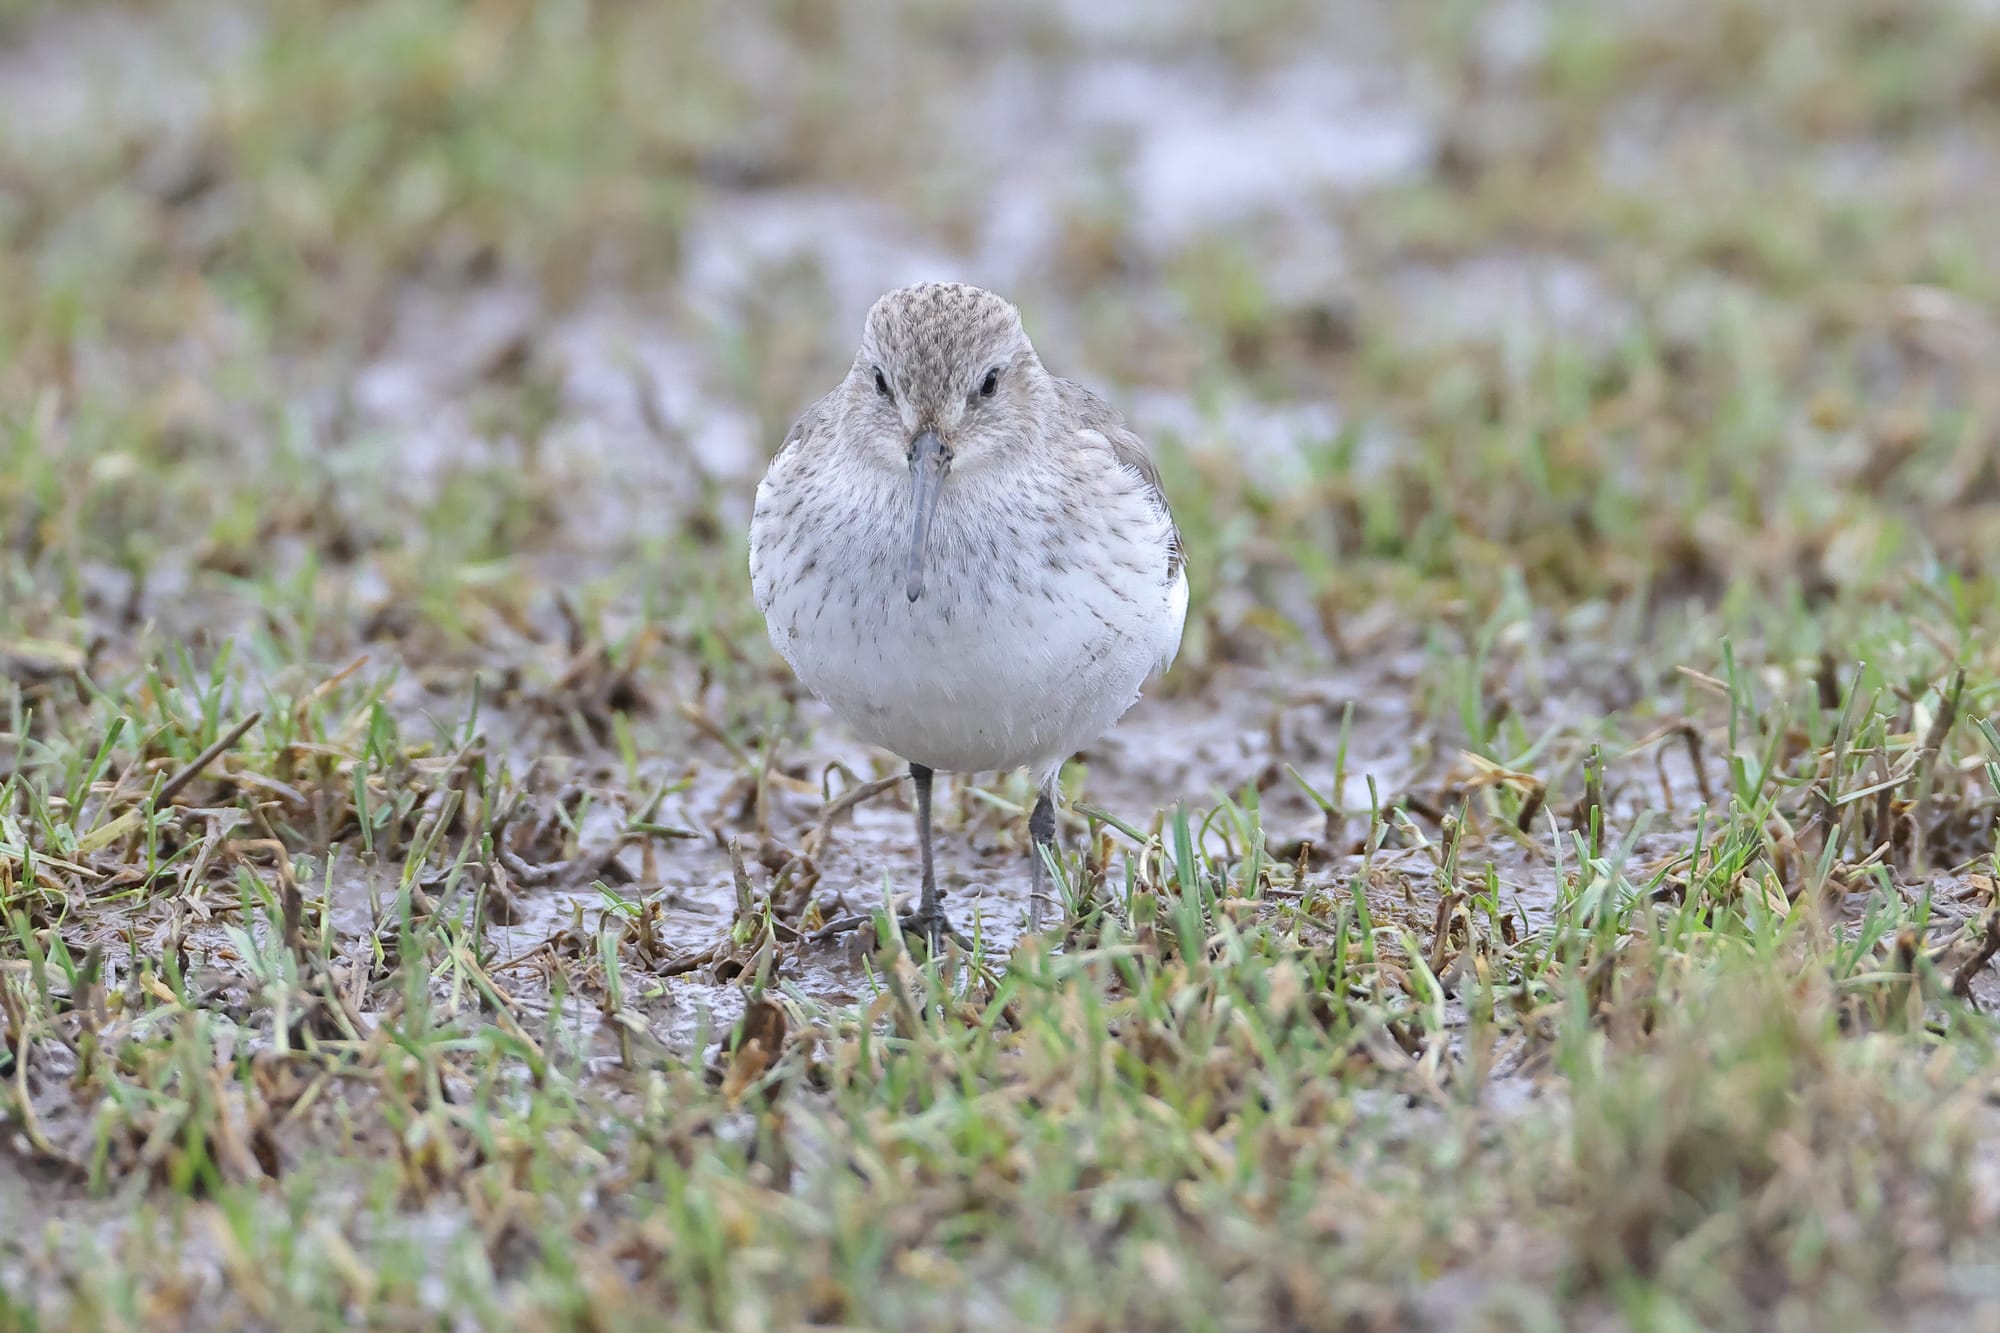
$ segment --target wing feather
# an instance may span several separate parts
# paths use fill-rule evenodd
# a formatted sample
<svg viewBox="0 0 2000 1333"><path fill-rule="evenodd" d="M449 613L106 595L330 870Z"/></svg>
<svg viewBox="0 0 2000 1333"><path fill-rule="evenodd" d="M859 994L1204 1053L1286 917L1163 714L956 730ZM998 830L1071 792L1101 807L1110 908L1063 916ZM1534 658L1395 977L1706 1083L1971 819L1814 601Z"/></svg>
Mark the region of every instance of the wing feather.
<svg viewBox="0 0 2000 1333"><path fill-rule="evenodd" d="M1145 443L1128 425L1122 414L1090 390L1072 381L1057 379L1063 401L1072 415L1074 429L1096 433L1108 443L1117 462L1137 474L1143 480L1153 502L1169 527L1169 539L1164 578L1169 584L1184 577L1185 553L1181 537L1164 490L1158 467Z"/></svg>

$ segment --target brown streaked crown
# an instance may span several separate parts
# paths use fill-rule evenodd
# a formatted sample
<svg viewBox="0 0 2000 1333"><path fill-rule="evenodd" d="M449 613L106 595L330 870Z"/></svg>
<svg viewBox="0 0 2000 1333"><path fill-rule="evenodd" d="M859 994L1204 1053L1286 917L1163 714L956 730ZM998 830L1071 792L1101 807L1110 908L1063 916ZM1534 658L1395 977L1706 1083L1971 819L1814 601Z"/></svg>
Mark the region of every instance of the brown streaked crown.
<svg viewBox="0 0 2000 1333"><path fill-rule="evenodd" d="M983 289L963 284L933 282L887 292L872 306L866 321L858 366L871 375L878 365L890 374L895 392L923 409L936 408L949 399L971 392L988 368L1027 343L1016 308L1002 297Z"/></svg>

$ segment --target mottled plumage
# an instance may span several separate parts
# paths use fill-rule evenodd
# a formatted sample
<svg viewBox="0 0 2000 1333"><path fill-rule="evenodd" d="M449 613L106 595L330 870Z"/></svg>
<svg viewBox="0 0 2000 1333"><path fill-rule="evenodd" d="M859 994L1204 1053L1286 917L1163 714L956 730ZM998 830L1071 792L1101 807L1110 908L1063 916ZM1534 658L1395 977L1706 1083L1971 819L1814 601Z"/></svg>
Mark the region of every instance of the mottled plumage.
<svg viewBox="0 0 2000 1333"><path fill-rule="evenodd" d="M1065 758L1100 735L1135 702L1147 676L1168 666L1179 646L1188 590L1179 540L1152 460L1118 413L1089 391L1044 370L1009 303L979 288L929 283L887 294L872 309L847 379L800 417L759 488L750 536L751 579L773 643L805 683L861 736L907 759L917 780L925 872L923 925L939 928L929 851L928 796L931 771L1032 770L1042 793L1030 826L1038 843L1052 843L1055 776Z"/></svg>

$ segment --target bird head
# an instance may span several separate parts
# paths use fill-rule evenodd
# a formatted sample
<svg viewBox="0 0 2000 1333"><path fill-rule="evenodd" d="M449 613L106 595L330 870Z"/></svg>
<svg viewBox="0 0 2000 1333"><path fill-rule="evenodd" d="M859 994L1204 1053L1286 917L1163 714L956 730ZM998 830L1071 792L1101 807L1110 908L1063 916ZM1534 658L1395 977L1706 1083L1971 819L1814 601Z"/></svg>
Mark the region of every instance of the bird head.
<svg viewBox="0 0 2000 1333"><path fill-rule="evenodd" d="M878 464L907 470L911 502L911 546L905 570L905 592L912 603L922 595L930 532L952 477L980 471L1019 454L1032 444L1047 379L1013 305L989 291L956 283L927 283L891 291L877 300L867 316L860 348L845 384L844 433Z"/></svg>

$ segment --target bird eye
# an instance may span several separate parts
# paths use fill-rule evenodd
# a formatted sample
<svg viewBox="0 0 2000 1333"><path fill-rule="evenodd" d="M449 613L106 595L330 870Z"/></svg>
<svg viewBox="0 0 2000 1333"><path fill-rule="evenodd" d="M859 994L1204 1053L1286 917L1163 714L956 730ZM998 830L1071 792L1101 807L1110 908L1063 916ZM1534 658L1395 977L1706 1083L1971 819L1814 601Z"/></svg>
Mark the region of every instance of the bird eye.
<svg viewBox="0 0 2000 1333"><path fill-rule="evenodd" d="M996 368L989 371L980 385L979 392L982 397L990 398L994 396L997 391L1000 370Z"/></svg>
<svg viewBox="0 0 2000 1333"><path fill-rule="evenodd" d="M874 382L879 394L885 398L893 398L892 392L883 371L878 367L874 370Z"/></svg>

